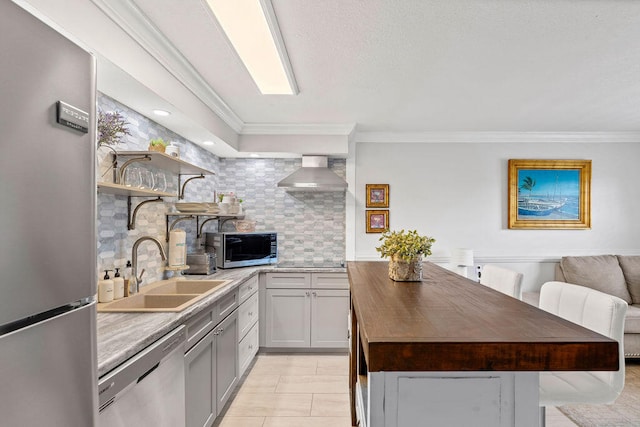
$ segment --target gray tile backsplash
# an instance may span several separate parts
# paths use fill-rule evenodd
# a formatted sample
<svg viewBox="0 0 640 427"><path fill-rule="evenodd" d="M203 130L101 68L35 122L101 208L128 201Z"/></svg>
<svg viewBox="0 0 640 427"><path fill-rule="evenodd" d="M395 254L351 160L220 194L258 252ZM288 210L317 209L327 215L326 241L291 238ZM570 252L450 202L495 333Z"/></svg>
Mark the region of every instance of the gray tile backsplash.
<svg viewBox="0 0 640 427"><path fill-rule="evenodd" d="M289 193L276 187L277 182L301 166L301 159L220 158L111 98L101 94L98 98L99 108L105 111L118 110L128 119L131 133L115 150L146 150L150 139L160 137L179 146L181 159L216 173L190 182L186 186L185 201L214 201L214 192L233 192L242 200L247 219L256 221L256 231L278 231L279 261L283 263L313 266L333 266L344 261L345 253L345 193ZM179 198L165 198L165 203L149 203L139 209L134 230L128 230L127 196L98 193L97 209L98 268L102 270L125 266L131 258L131 249L136 239L147 234L166 242L166 213ZM145 268L144 284L166 278L156 246L146 242L138 248L139 271ZM111 181L112 173L107 171L111 161L110 150L102 147L98 152L100 181ZM187 231L187 243L190 250L195 249L196 226L194 220L180 221L176 227ZM343 178L346 174L346 161L342 159L329 159L329 167ZM178 176L166 172L168 191L177 193ZM204 224L203 231L215 231L218 227L217 220ZM140 202L145 198L132 198L132 209ZM224 228L233 230L233 224L227 223Z"/></svg>

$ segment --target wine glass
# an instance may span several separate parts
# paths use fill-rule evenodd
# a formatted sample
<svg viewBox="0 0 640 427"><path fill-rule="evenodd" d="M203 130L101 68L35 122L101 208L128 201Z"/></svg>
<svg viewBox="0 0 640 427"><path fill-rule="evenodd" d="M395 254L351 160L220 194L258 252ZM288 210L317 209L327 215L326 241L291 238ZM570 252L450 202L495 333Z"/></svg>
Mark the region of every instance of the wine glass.
<svg viewBox="0 0 640 427"><path fill-rule="evenodd" d="M164 172L160 171L158 171L154 173L154 185L153 190L156 191L161 192L165 192L167 188L166 176Z"/></svg>
<svg viewBox="0 0 640 427"><path fill-rule="evenodd" d="M153 190L154 188L154 178L153 174L150 170L144 169L140 169L140 188L149 190Z"/></svg>
<svg viewBox="0 0 640 427"><path fill-rule="evenodd" d="M134 187L136 188L141 186L141 179L140 172L139 168L130 166L125 169L124 174L124 182L125 186L130 187Z"/></svg>

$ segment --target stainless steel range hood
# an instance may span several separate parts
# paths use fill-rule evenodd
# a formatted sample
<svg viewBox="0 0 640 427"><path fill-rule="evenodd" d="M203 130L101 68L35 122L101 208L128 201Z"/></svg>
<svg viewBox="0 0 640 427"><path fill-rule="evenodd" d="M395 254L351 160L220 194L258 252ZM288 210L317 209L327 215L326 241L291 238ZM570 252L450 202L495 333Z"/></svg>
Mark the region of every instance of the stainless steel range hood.
<svg viewBox="0 0 640 427"><path fill-rule="evenodd" d="M348 185L347 182L332 171L328 169L328 158L325 156L302 156L302 167L277 183L278 188L284 188L288 191L326 192L333 191L346 191Z"/></svg>

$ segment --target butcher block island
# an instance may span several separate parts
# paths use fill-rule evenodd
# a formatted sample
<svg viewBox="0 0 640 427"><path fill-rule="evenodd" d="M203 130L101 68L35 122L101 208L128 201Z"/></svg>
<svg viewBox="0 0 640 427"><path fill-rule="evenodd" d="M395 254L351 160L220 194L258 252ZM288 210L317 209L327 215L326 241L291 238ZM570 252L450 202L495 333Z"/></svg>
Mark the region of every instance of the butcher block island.
<svg viewBox="0 0 640 427"><path fill-rule="evenodd" d="M422 280L418 282L395 282L388 278L387 262L349 262L347 266L351 295L350 385L352 423L367 427L450 426L539 426L538 377L540 371L589 371L618 369L618 342L486 287L429 262L424 263Z"/></svg>

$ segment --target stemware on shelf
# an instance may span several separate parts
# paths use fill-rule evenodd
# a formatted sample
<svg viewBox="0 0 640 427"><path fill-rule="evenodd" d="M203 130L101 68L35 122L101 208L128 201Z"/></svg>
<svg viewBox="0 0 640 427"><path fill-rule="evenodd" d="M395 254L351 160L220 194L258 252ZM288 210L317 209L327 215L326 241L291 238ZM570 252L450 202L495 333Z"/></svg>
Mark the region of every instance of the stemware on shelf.
<svg viewBox="0 0 640 427"><path fill-rule="evenodd" d="M124 185L128 187L132 187L137 188L141 187L141 177L139 168L130 166L125 169L124 174Z"/></svg>
<svg viewBox="0 0 640 427"><path fill-rule="evenodd" d="M154 188L154 176L153 174L150 170L146 169L140 169L140 188L149 190L153 190Z"/></svg>
<svg viewBox="0 0 640 427"><path fill-rule="evenodd" d="M153 189L154 191L165 192L167 188L166 176L164 172L160 171L156 171L153 175L154 179L154 184Z"/></svg>

